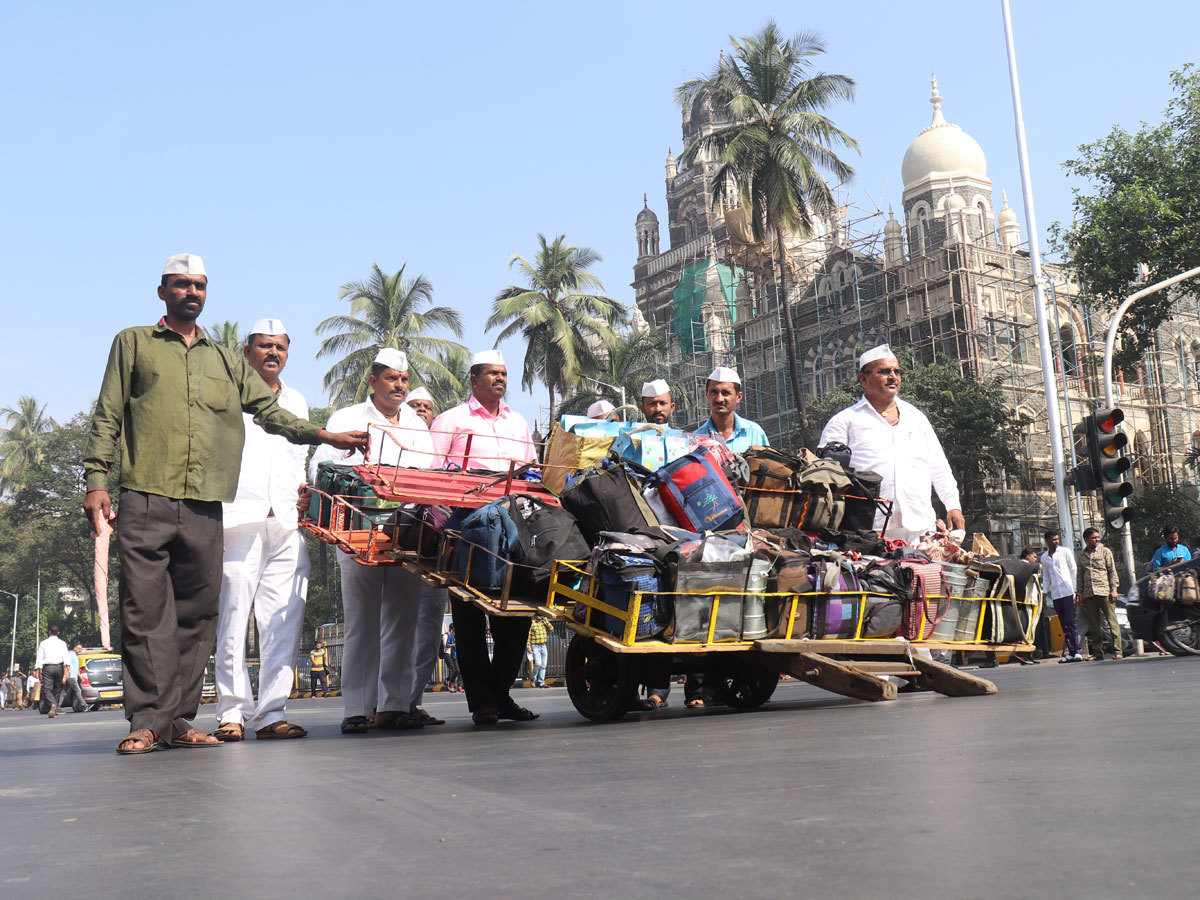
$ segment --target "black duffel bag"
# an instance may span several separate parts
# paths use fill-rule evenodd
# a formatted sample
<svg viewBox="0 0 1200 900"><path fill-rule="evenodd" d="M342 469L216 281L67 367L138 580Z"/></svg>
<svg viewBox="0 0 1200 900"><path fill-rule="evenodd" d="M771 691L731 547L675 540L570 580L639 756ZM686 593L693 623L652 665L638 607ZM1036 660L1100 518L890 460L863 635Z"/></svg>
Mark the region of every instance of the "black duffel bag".
<svg viewBox="0 0 1200 900"><path fill-rule="evenodd" d="M555 507L535 498L523 495L512 495L496 502L506 509L516 528L517 537L509 555L513 564L512 590L522 596L544 596L555 560L586 560L590 553L590 548L572 514L565 509Z"/></svg>

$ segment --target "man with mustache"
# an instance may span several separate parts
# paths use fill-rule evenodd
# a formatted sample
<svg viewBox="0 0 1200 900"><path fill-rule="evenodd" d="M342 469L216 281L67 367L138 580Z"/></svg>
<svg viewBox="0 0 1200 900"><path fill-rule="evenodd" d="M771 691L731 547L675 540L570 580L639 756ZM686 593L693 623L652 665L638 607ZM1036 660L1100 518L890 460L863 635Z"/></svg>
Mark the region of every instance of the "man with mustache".
<svg viewBox="0 0 1200 900"><path fill-rule="evenodd" d="M418 728L428 724L443 724L416 707L436 656L437 640L445 607L445 591L424 583L420 577L396 565L364 566L343 553L338 556L345 627L341 679L344 707L343 734L358 734L369 730L368 716L376 709L375 726L385 730ZM365 401L332 413L328 427L366 429L373 433L369 458L360 453L350 456L320 449L314 454L309 467L310 482L315 483L319 463L329 461L350 465L378 462L388 466L430 468L434 449L427 426L407 403L410 364L404 351L384 347L375 357L369 378L371 394ZM432 638L433 646L425 649L419 627L423 612L436 614L439 630ZM427 655L426 650L434 656L418 686L414 661Z"/></svg>
<svg viewBox="0 0 1200 900"><path fill-rule="evenodd" d="M931 501L931 487L936 490L947 511L947 519L952 530L965 529L958 488L941 445L928 420L920 410L898 397L903 375L900 365L890 347L884 343L861 354L859 380L865 394L856 404L835 414L825 426L820 439L820 447L839 441L851 449L851 465L859 471L873 471L882 477L879 496L895 501L885 537L914 545L921 536L934 530L937 519ZM879 511L876 518L876 528L882 528L884 515Z"/></svg>
<svg viewBox="0 0 1200 900"><path fill-rule="evenodd" d="M706 397L710 410L710 417L696 429L696 433L712 435L722 440L732 453L743 453L752 446L769 446L769 442L763 429L757 423L738 415L735 410L743 398L742 383L737 371L729 367L719 366L710 373L706 386Z"/></svg>
<svg viewBox="0 0 1200 900"><path fill-rule="evenodd" d="M223 508L225 546L215 661L218 719L217 740L241 741L248 723L260 740L302 738L308 733L300 726L286 722L285 707L293 685L293 670L302 632L310 561L299 526L295 498L304 481L306 449L266 432L244 413L246 432L236 497ZM255 321L242 352L248 363L263 379L281 407L299 418L308 419L306 398L280 379L290 351L290 338L281 319L269 318ZM251 608L257 624L260 666L257 703L253 694L245 658L245 643Z"/></svg>
<svg viewBox="0 0 1200 900"><path fill-rule="evenodd" d="M220 746L215 737L194 728L207 660L214 647L222 569L222 503L234 500L244 437L243 411L252 415L256 424L297 444L323 443L344 450L367 445L365 432L333 433L288 412L246 360L213 342L197 323L206 301L208 280L201 257L182 253L167 260L157 292L167 310L156 326L126 328L114 338L97 402L83 462L88 489L83 512L98 533L103 519L115 524L122 575L120 583L124 708L132 730L116 747L120 754L138 754L173 747L199 748ZM118 439L121 445L119 515L114 512L106 486Z"/></svg>
<svg viewBox="0 0 1200 900"><path fill-rule="evenodd" d="M669 386L664 379L656 379L643 384L641 394L640 409L647 422L662 425L668 425L675 409Z"/></svg>
<svg viewBox="0 0 1200 900"><path fill-rule="evenodd" d="M471 360L470 379L472 394L467 401L439 415L432 426L433 440L445 468L508 470L510 462L523 463L537 459L526 419L503 402L507 383L507 370L499 350L477 352ZM456 634L457 660L470 711L477 726L495 725L501 718L527 722L538 717L532 711L520 707L510 698L510 689L521 667L531 622L524 616L488 616L474 604L451 598L451 608ZM494 651L489 658L486 640L488 620L494 641Z"/></svg>

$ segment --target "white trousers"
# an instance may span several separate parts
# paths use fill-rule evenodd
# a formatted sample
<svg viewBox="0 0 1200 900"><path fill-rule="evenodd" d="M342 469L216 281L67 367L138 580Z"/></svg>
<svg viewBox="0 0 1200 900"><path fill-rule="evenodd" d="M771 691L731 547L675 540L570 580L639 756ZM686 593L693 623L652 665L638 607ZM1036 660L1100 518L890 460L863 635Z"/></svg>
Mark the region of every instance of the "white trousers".
<svg viewBox="0 0 1200 900"><path fill-rule="evenodd" d="M257 730L285 719L285 705L294 685L294 669L302 631L310 566L305 542L299 530L283 528L273 516L263 522L230 527L224 531L225 546L218 626L215 679L218 693L217 715L221 723L234 722ZM257 626L260 663L258 697L256 705L245 660L245 643L252 605Z"/></svg>
<svg viewBox="0 0 1200 900"><path fill-rule="evenodd" d="M411 712L419 706L425 687L432 677L440 649L442 627L448 603L447 591L422 582L420 586L412 662L403 682L401 697L408 697L408 705L402 708Z"/></svg>
<svg viewBox="0 0 1200 900"><path fill-rule="evenodd" d="M344 621L344 639L341 680L345 716L368 716L374 711L409 711L411 689L404 685L412 679L413 652L420 606L421 578L397 566L364 566L339 553Z"/></svg>

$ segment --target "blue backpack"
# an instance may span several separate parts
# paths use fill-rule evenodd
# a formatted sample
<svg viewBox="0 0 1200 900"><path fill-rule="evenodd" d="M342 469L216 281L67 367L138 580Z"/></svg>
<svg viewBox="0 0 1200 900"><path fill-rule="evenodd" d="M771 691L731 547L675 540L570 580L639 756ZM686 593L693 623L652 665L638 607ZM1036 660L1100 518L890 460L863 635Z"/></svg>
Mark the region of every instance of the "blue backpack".
<svg viewBox="0 0 1200 900"><path fill-rule="evenodd" d="M478 508L466 515L460 527L462 539L457 546L457 568L459 577L470 587L483 591L497 591L503 588L509 561L517 541L517 528L501 500Z"/></svg>

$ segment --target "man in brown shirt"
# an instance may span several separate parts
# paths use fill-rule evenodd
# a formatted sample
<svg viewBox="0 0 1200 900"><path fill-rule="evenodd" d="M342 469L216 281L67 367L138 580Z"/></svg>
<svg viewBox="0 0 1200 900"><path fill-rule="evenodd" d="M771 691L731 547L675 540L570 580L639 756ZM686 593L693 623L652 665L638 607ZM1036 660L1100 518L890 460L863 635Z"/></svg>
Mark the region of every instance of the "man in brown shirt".
<svg viewBox="0 0 1200 900"><path fill-rule="evenodd" d="M1114 606L1118 587L1118 574L1114 556L1111 550L1101 544L1099 531L1093 526L1085 530L1083 535L1085 546L1077 555L1077 589L1076 602L1083 605L1089 624L1087 638L1092 655L1097 660L1104 659L1106 643L1102 623L1102 615L1107 623L1112 658L1121 659L1123 655L1121 633Z"/></svg>

